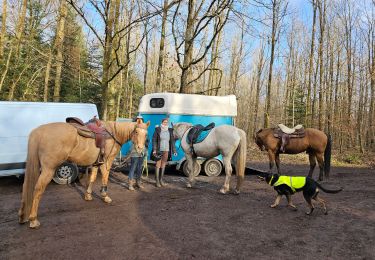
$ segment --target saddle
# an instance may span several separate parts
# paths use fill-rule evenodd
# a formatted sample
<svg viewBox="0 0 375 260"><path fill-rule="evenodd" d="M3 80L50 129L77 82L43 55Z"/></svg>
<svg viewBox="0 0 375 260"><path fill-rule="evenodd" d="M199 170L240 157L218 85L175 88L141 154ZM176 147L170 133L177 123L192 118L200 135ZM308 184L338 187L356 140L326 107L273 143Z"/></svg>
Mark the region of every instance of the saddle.
<svg viewBox="0 0 375 260"><path fill-rule="evenodd" d="M293 128L290 128L282 124L278 124L278 128L274 128L273 133L274 137L279 138L281 141L280 152L284 153L285 151L285 147L288 145L291 138L301 138L305 137L305 130L303 126L302 125L298 125Z"/></svg>
<svg viewBox="0 0 375 260"><path fill-rule="evenodd" d="M190 144L191 150L192 151L194 156L196 156L196 154L193 147L194 144L202 142L207 136L211 130L215 127L215 123L213 122L208 125L204 127L203 125L199 124L193 126L189 131L186 138L187 143Z"/></svg>
<svg viewBox="0 0 375 260"><path fill-rule="evenodd" d="M77 129L78 134L84 137L89 138L95 139L95 141L96 147L100 149L100 152L97 160L95 164L98 165L103 164L104 162L105 140L111 137L104 125L101 121L95 116L86 123L84 123L81 119L74 117L70 117L66 118L66 122L73 126Z"/></svg>

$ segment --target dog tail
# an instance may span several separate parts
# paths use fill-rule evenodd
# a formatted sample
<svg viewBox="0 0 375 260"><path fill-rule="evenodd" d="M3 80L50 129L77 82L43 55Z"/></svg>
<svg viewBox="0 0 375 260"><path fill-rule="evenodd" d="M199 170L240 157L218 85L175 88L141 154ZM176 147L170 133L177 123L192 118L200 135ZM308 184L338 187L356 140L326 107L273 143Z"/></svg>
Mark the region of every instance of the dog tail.
<svg viewBox="0 0 375 260"><path fill-rule="evenodd" d="M332 190L325 188L320 184L317 182L316 183L317 187L318 187L323 191L326 193L337 193L343 190L343 188L338 189L334 190Z"/></svg>

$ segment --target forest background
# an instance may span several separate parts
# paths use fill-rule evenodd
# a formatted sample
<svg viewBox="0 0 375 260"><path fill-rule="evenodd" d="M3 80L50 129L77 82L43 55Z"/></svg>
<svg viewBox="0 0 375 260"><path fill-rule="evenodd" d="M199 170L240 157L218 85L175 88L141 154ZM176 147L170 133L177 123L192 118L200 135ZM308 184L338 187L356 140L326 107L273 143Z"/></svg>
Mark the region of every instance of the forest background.
<svg viewBox="0 0 375 260"><path fill-rule="evenodd" d="M135 115L140 97L144 94L158 92L170 92L212 95L236 95L238 102L238 115L235 124L247 132L250 150L254 149L252 139L258 129L283 123L290 126L301 124L323 130L333 137L337 160L357 164L375 164L375 0L156 0L1 0L0 63L0 100L22 101L69 102L89 102L97 105L102 119L113 120L118 117L131 117Z"/></svg>

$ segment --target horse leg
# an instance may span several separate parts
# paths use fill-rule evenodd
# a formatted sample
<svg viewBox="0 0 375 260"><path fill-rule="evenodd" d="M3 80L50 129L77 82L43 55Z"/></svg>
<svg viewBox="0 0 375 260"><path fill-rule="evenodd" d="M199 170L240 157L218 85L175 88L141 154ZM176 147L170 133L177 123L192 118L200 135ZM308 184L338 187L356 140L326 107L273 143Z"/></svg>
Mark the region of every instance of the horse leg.
<svg viewBox="0 0 375 260"><path fill-rule="evenodd" d="M40 222L37 220L37 216L38 208L41 197L44 192L46 187L51 181L53 177L54 173L54 169L48 168L43 167L40 175L36 184L34 191L34 196L29 218L30 222L30 228L37 228L40 226Z"/></svg>
<svg viewBox="0 0 375 260"><path fill-rule="evenodd" d="M272 169L274 165L275 161L275 153L271 150L269 148L268 152L269 160L269 172L272 173Z"/></svg>
<svg viewBox="0 0 375 260"><path fill-rule="evenodd" d="M313 172L316 165L316 161L315 157L316 158L314 153L309 153L310 171L309 169L308 177L312 178Z"/></svg>
<svg viewBox="0 0 375 260"><path fill-rule="evenodd" d="M108 188L107 189L109 175L110 171L106 169L110 169L110 164L109 166L107 162L107 166L106 164L101 165L100 168L100 169L102 173L102 185L101 190L100 190L103 201L107 203L111 203L112 201L113 200L109 197L107 192ZM111 162L113 161L111 160L110 160Z"/></svg>
<svg viewBox="0 0 375 260"><path fill-rule="evenodd" d="M195 179L194 181L195 176L194 178L195 163L197 163L195 159L190 155L186 154L187 163L188 163L187 167L188 171L188 181L186 185L189 189L190 188L194 185Z"/></svg>
<svg viewBox="0 0 375 260"><path fill-rule="evenodd" d="M275 161L277 169L278 174L281 175L280 168L280 155L281 154L277 153L275 155Z"/></svg>
<svg viewBox="0 0 375 260"><path fill-rule="evenodd" d="M232 172L231 160L231 156L225 156L227 157L223 157L224 166L226 175L224 184L220 190L220 193L225 194L229 191L230 186L230 180Z"/></svg>
<svg viewBox="0 0 375 260"><path fill-rule="evenodd" d="M324 169L324 164L323 153L317 153L316 156L319 166L320 171L319 174L319 181L323 181Z"/></svg>
<svg viewBox="0 0 375 260"><path fill-rule="evenodd" d="M85 194L85 200L87 201L91 201L93 199L91 193L92 195L92 190L93 184L95 181L97 176L98 168L99 167L92 167L91 174L89 179L89 183Z"/></svg>

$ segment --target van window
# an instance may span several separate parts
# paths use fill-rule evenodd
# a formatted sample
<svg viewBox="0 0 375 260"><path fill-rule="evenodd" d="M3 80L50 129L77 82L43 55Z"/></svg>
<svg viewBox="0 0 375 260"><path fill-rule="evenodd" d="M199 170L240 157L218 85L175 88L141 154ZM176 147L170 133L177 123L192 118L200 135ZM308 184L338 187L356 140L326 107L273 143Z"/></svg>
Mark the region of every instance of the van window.
<svg viewBox="0 0 375 260"><path fill-rule="evenodd" d="M160 108L164 107L165 102L164 99L165 98L152 98L150 101L150 107L153 108Z"/></svg>

